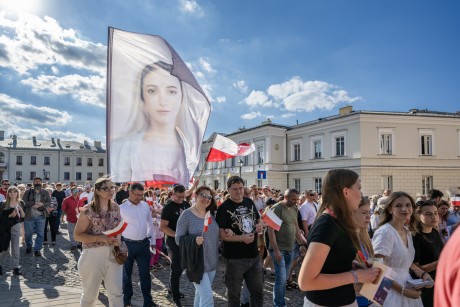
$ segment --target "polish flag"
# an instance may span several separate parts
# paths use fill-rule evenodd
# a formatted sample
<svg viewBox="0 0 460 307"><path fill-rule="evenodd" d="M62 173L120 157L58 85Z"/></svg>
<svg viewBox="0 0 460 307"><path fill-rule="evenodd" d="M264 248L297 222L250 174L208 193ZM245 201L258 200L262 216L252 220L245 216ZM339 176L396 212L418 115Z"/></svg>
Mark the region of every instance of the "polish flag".
<svg viewBox="0 0 460 307"><path fill-rule="evenodd" d="M232 158L238 155L238 144L232 140L221 135L217 134L216 135L214 142L210 150L206 160L208 162L218 162L223 161L229 158Z"/></svg>
<svg viewBox="0 0 460 307"><path fill-rule="evenodd" d="M452 206L460 206L460 197L458 196L454 196L456 197L451 197L451 202Z"/></svg>
<svg viewBox="0 0 460 307"><path fill-rule="evenodd" d="M272 210L268 209L262 217L262 219L266 224L272 228L277 231L279 231L282 224L282 221Z"/></svg>
<svg viewBox="0 0 460 307"><path fill-rule="evenodd" d="M246 156L254 152L255 152L255 145L254 143L250 144L246 143L240 143L238 146L238 151L237 155L240 156Z"/></svg>
<svg viewBox="0 0 460 307"><path fill-rule="evenodd" d="M204 221L204 225L203 232L207 232L208 230L208 226L212 223L212 219L210 211L208 211L205 216Z"/></svg>
<svg viewBox="0 0 460 307"><path fill-rule="evenodd" d="M102 234L108 235L106 236L112 237L116 236L124 231L128 225L122 218L118 225L114 229L102 232L104 233Z"/></svg>

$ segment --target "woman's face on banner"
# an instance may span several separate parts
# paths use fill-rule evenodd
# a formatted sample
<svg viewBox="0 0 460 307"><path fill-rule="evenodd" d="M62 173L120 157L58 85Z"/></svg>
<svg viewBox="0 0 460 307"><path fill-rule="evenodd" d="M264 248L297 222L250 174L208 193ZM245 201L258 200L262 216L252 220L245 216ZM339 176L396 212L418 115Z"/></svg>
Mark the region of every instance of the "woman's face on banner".
<svg viewBox="0 0 460 307"><path fill-rule="evenodd" d="M179 79L168 72L158 67L156 70L148 73L143 80L143 94L146 111L149 116L150 123L169 123L176 120L182 99L182 91Z"/></svg>

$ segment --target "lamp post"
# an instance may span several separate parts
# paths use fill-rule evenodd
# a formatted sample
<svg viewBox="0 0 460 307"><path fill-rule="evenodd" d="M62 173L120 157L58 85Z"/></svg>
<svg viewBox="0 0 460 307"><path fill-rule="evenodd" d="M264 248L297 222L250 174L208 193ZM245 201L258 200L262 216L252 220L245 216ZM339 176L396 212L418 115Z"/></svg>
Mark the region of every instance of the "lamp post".
<svg viewBox="0 0 460 307"><path fill-rule="evenodd" d="M242 174L242 170L243 162L240 158L238 161L239 167L239 176L241 179Z"/></svg>

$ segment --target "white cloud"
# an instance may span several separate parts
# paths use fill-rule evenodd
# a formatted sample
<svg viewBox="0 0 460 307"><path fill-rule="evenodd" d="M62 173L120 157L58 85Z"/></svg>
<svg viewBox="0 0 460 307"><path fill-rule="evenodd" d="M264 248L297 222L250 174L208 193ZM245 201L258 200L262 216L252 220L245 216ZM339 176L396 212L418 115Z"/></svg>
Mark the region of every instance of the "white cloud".
<svg viewBox="0 0 460 307"><path fill-rule="evenodd" d="M70 131L52 130L48 128L44 128L40 126L34 126L30 128L26 128L18 126L14 123L7 123L3 129L7 132L6 135L14 134L18 136L18 138L30 139L34 136L41 140L51 139L52 137L57 138L68 141L75 141L83 143L85 140L93 143L93 139L81 133L75 133Z"/></svg>
<svg viewBox="0 0 460 307"><path fill-rule="evenodd" d="M205 71L210 74L214 74L216 71L207 60L202 57L200 57L199 60L200 65L204 71L205 69Z"/></svg>
<svg viewBox="0 0 460 307"><path fill-rule="evenodd" d="M193 14L194 15L198 17L202 17L204 15L204 11L203 10L196 1L192 0L181 0L181 10L187 13Z"/></svg>
<svg viewBox="0 0 460 307"><path fill-rule="evenodd" d="M106 74L106 46L100 44L96 44L82 38L76 30L62 28L56 20L47 16L43 18L22 12L14 16L4 11L0 13L0 28L2 35L0 35L0 66L10 68L16 71L20 74L29 74L42 66L64 66L76 69L94 72L102 76Z"/></svg>
<svg viewBox="0 0 460 307"><path fill-rule="evenodd" d="M52 66L51 69L51 70L55 75L59 74L59 70L56 66Z"/></svg>
<svg viewBox="0 0 460 307"><path fill-rule="evenodd" d="M284 118L289 118L294 116L297 114L291 113L285 113L287 114L282 114L281 117Z"/></svg>
<svg viewBox="0 0 460 307"><path fill-rule="evenodd" d="M233 83L233 87L237 89L238 90L243 93L247 93L248 89L248 87L245 82L244 80L238 80L237 82Z"/></svg>
<svg viewBox="0 0 460 307"><path fill-rule="evenodd" d="M216 97L216 102L218 103L222 103L226 102L226 97L224 96L220 96Z"/></svg>
<svg viewBox="0 0 460 307"><path fill-rule="evenodd" d="M269 107L281 107L289 112L310 112L317 109L326 110L331 110L341 102L351 103L363 99L360 97L351 97L348 92L335 85L322 81L302 81L300 77L292 77L289 81L282 83L269 86L266 93L261 91L252 91L249 96L243 100L250 107L258 106Z"/></svg>
<svg viewBox="0 0 460 307"><path fill-rule="evenodd" d="M25 103L19 100L4 94L0 94L0 118L3 125L12 125L16 126L20 123L29 124L48 125L59 126L67 124L71 121L72 117L68 112L46 107L38 107L31 104Z"/></svg>
<svg viewBox="0 0 460 307"><path fill-rule="evenodd" d="M68 75L61 77L42 75L35 78L29 78L20 82L22 83L31 86L33 92L42 94L46 94L50 93L56 95L69 95L82 103L96 105L104 108L106 104L105 99L105 78L98 76L92 76Z"/></svg>
<svg viewBox="0 0 460 307"><path fill-rule="evenodd" d="M258 111L256 112L252 112L245 114L241 115L241 118L246 120L250 120L253 119L257 117L261 117L263 115Z"/></svg>
<svg viewBox="0 0 460 307"><path fill-rule="evenodd" d="M266 107L270 107L274 104L273 103L265 93L261 91L255 91L253 90L249 95L249 96L244 99L243 102L247 104L248 106L253 107L259 106Z"/></svg>

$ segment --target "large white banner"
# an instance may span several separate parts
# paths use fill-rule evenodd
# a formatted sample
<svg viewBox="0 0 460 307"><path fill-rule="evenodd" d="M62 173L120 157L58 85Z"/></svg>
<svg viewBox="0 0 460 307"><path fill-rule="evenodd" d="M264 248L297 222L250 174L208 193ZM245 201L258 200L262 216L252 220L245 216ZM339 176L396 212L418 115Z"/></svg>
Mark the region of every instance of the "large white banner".
<svg viewBox="0 0 460 307"><path fill-rule="evenodd" d="M136 181L147 181L155 183L179 183L187 186L200 160L201 146L211 108L208 99L189 69L173 48L160 36L135 33L109 28L107 92L107 143L109 163L109 171L115 182Z"/></svg>

